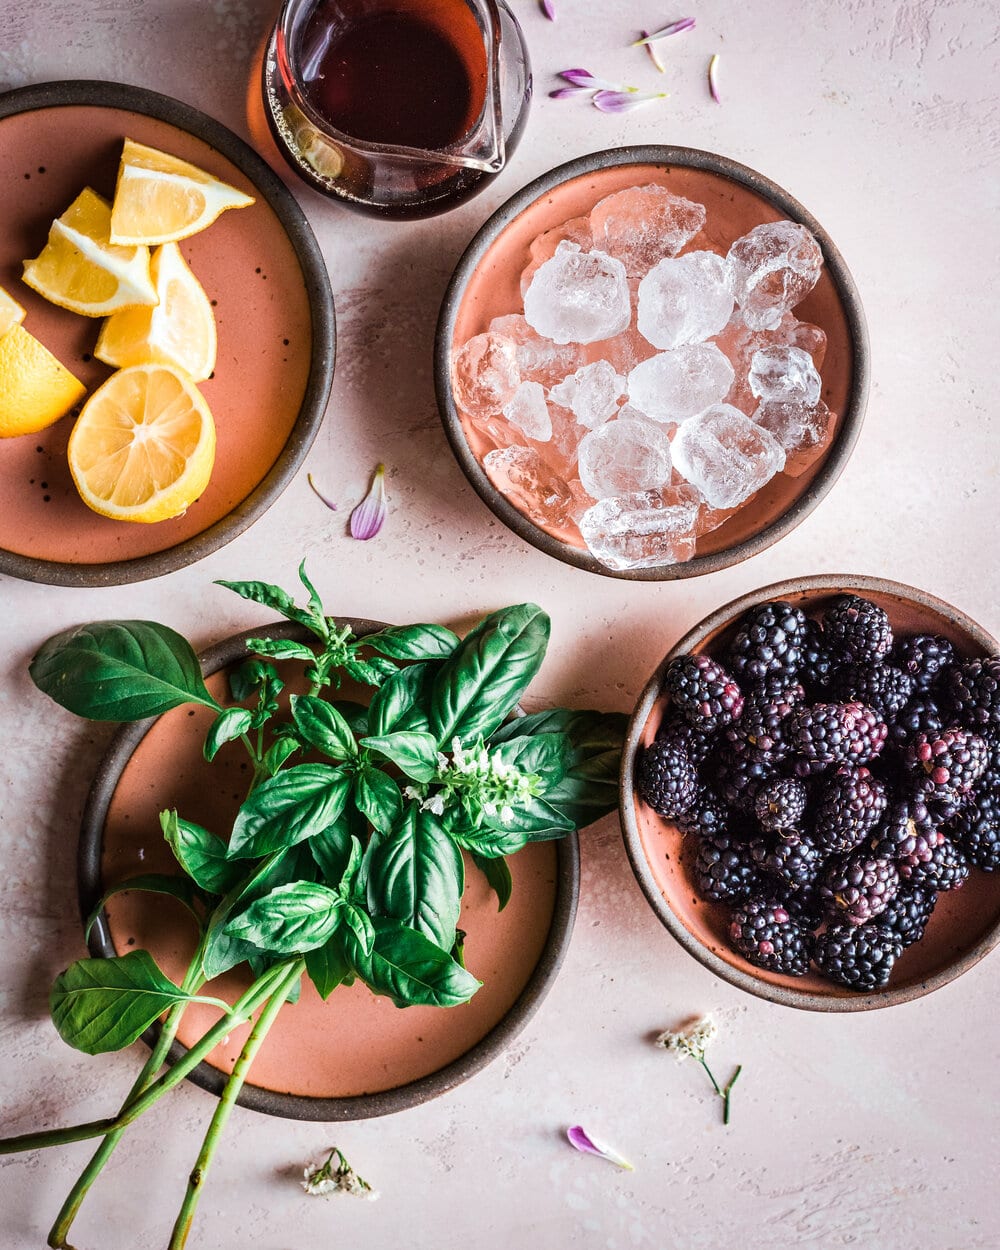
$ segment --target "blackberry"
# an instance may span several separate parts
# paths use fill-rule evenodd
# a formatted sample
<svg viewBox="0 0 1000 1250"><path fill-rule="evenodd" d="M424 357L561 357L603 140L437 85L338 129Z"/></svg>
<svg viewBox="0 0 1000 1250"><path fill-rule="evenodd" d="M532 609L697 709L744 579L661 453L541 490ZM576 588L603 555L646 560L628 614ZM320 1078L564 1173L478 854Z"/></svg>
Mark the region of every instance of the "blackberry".
<svg viewBox="0 0 1000 1250"><path fill-rule="evenodd" d="M788 754L787 729L789 716L804 697L802 686L792 685L775 695L758 689L746 696L742 714L738 720L727 728L726 735L738 750L751 749L759 759L777 764Z"/></svg>
<svg viewBox="0 0 1000 1250"><path fill-rule="evenodd" d="M747 612L740 620L736 634L729 648L728 659L736 676L749 682L761 682L778 675L794 675L801 666L803 645L805 640L806 618L802 611L785 602L778 601L758 605Z"/></svg>
<svg viewBox="0 0 1000 1250"><path fill-rule="evenodd" d="M761 887L761 879L753 863L747 844L724 833L716 837L701 839L692 868L692 874L700 894L710 900L740 904Z"/></svg>
<svg viewBox="0 0 1000 1250"><path fill-rule="evenodd" d="M956 819L961 811L973 797L973 792L969 790L961 792L939 787L928 777L919 777L915 780L910 776L909 787L902 783L899 789L915 802L924 806L927 810L932 820L938 827Z"/></svg>
<svg viewBox="0 0 1000 1250"><path fill-rule="evenodd" d="M795 769L802 775L813 771L812 767L838 763L867 763L881 751L888 731L886 725L873 710L858 703L822 703L798 709L793 714L790 725L790 740L792 748L801 758Z"/></svg>
<svg viewBox="0 0 1000 1250"><path fill-rule="evenodd" d="M906 753L906 764L916 775L924 774L935 790L960 795L968 794L986 770L990 760L990 750L984 738L967 730L952 727L933 737L927 734L919 734L911 743Z"/></svg>
<svg viewBox="0 0 1000 1250"><path fill-rule="evenodd" d="M930 862L933 850L943 836L937 830L925 804L915 798L894 801L870 842L870 847L875 857L893 860L902 880L911 880L923 864Z"/></svg>
<svg viewBox="0 0 1000 1250"><path fill-rule="evenodd" d="M657 731L656 737L657 741L669 741L683 748L694 765L699 768L711 752L713 744L713 732L697 728L678 716L672 716L668 713Z"/></svg>
<svg viewBox="0 0 1000 1250"><path fill-rule="evenodd" d="M918 693L904 708L888 721L888 743L904 752L913 739L921 734L936 737L945 729L945 718L938 703L928 694Z"/></svg>
<svg viewBox="0 0 1000 1250"><path fill-rule="evenodd" d="M836 656L874 662L889 652L893 643L892 629L886 612L870 601L854 595L837 596L823 614L822 621L827 645Z"/></svg>
<svg viewBox="0 0 1000 1250"><path fill-rule="evenodd" d="M852 924L862 924L879 915L898 891L901 880L895 864L889 859L873 857L868 851L861 851L833 861L824 872L820 882L820 892L831 914Z"/></svg>
<svg viewBox="0 0 1000 1250"><path fill-rule="evenodd" d="M692 725L702 730L713 730L723 727L739 717L743 707L743 697L739 687L723 666L708 655L682 655L671 663L666 673L665 686L677 711Z"/></svg>
<svg viewBox="0 0 1000 1250"><path fill-rule="evenodd" d="M800 674L802 679L815 694L825 690L828 686L836 666L833 655L828 646L821 626L814 620L807 618Z"/></svg>
<svg viewBox="0 0 1000 1250"><path fill-rule="evenodd" d="M878 924L851 925L831 924L814 940L813 959L826 978L855 990L867 992L884 987L888 981L896 958L902 953L902 943L897 935Z"/></svg>
<svg viewBox="0 0 1000 1250"><path fill-rule="evenodd" d="M730 748L722 752L717 768L716 787L721 797L730 807L746 813L752 813L757 793L761 786L774 776L773 767L767 762L760 759L752 752Z"/></svg>
<svg viewBox="0 0 1000 1250"><path fill-rule="evenodd" d="M816 804L810 828L811 835L820 849L827 853L843 853L854 849L874 830L888 805L885 785L864 766L842 765L822 780L816 796Z"/></svg>
<svg viewBox="0 0 1000 1250"><path fill-rule="evenodd" d="M798 827L804 814L807 801L807 790L803 782L796 778L775 777L761 785L754 800L754 813L761 827L768 831Z"/></svg>
<svg viewBox="0 0 1000 1250"><path fill-rule="evenodd" d="M893 662L913 679L915 690L928 691L955 661L955 651L949 640L940 636L916 635L897 642L892 653Z"/></svg>
<svg viewBox="0 0 1000 1250"><path fill-rule="evenodd" d="M755 838L749 844L750 854L755 865L764 874L791 890L796 891L810 887L817 881L824 857L817 847L799 834L789 831L770 838Z"/></svg>
<svg viewBox="0 0 1000 1250"><path fill-rule="evenodd" d="M914 691L913 679L901 669L888 664L869 664L849 663L838 669L831 684L831 692L839 702L859 702L873 709L888 721L897 715L908 702Z"/></svg>
<svg viewBox="0 0 1000 1250"><path fill-rule="evenodd" d="M922 938L927 923L937 900L937 892L908 885L900 889L878 918L878 925L898 937L904 949Z"/></svg>
<svg viewBox="0 0 1000 1250"><path fill-rule="evenodd" d="M958 815L949 828L949 832L974 866L989 872L1000 870L1000 791L991 789L978 794Z"/></svg>
<svg viewBox="0 0 1000 1250"><path fill-rule="evenodd" d="M963 725L979 730L987 727L1000 725L1000 656L967 661L950 668L947 677L946 688L958 719Z"/></svg>
<svg viewBox="0 0 1000 1250"><path fill-rule="evenodd" d="M637 789L640 796L654 811L665 818L674 818L688 810L694 803L698 790L697 770L685 751L669 741L653 742L640 757L637 775Z"/></svg>
<svg viewBox="0 0 1000 1250"><path fill-rule="evenodd" d="M911 874L910 879L915 885L939 891L945 891L961 887L969 875L970 869L969 861L963 852L953 841L939 834L928 860L919 864Z"/></svg>
<svg viewBox="0 0 1000 1250"><path fill-rule="evenodd" d="M677 827L684 835L691 834L711 838L725 833L729 826L730 816L728 809L710 788L702 787L691 807L676 818Z"/></svg>
<svg viewBox="0 0 1000 1250"><path fill-rule="evenodd" d="M809 930L815 930L823 924L826 918L824 902L820 895L818 883L812 882L798 888L782 887L781 883L775 882L777 900L781 903L795 921Z"/></svg>
<svg viewBox="0 0 1000 1250"><path fill-rule="evenodd" d="M794 976L806 975L809 960L808 945L810 937L808 929L796 921L782 904L773 898L755 896L734 910L729 931L730 941L734 949L752 964L767 970Z"/></svg>

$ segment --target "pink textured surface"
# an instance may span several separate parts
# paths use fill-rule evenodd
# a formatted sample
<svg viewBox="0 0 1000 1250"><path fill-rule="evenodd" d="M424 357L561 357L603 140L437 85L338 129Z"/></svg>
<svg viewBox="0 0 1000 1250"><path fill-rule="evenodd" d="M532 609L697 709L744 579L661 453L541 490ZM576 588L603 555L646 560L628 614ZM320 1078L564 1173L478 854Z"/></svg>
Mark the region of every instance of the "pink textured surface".
<svg viewBox="0 0 1000 1250"><path fill-rule="evenodd" d="M0 1100L8 1132L107 1114L141 1065L141 1050L92 1060L65 1049L46 1018L50 977L83 952L73 884L75 832L88 778L110 735L74 720L33 692L25 671L31 653L48 633L95 617L158 616L202 645L265 618L210 582L258 575L290 585L302 555L333 611L393 619L438 619L461 626L486 609L532 596L553 614L553 649L532 691L533 707L557 702L628 709L664 651L707 611L749 589L805 571L875 573L926 588L1000 632L996 523L1000 491L995 385L999 123L996 12L988 0L832 0L820 13L795 2L698 8L696 29L665 44L666 79L626 44L637 28L677 16L652 3L557 0L559 23L547 23L530 0L518 0L539 88L523 141L508 170L480 197L445 218L403 225L363 221L296 187L329 263L340 318L340 355L329 415L305 466L342 508L330 514L308 488L304 471L258 525L200 564L146 585L83 592L3 580L0 595L6 629L0 673L0 824L5 845ZM556 986L515 1047L463 1088L393 1119L338 1126L277 1122L237 1109L209 1181L190 1246L227 1250L343 1245L612 1250L865 1246L886 1250L993 1250L999 1244L996 1003L1000 964L996 955L930 998L868 1017L810 1016L756 1001L710 976L662 930L632 879L613 816L583 834L583 895L573 945ZM847 471L817 511L777 546L748 563L695 582L634 585L580 574L514 539L473 495L449 452L435 410L430 372L434 318L450 272L475 228L512 192L551 166L595 148L642 142L680 143L725 153L766 173L817 214L837 243L860 286L871 330L873 385L867 421ZM202 108L242 133L246 69L275 5L269 0L37 0L31 6L0 0L0 88L71 76L138 82ZM164 1245L213 1100L187 1086L131 1134L83 1209L73 1244L105 1250L147 1250ZM38 1247L87 1154L85 1146L2 1161L0 1248ZM702 1073L651 1047L652 1034L706 1008L719 1015L718 1071L744 1063L727 1131ZM573 64L672 94L670 101L619 118L546 97L554 71ZM384 1194L379 1204L307 1198L296 1184L302 1164L336 1142ZM363 546L346 537L345 520L380 459L389 467L390 519L378 538ZM637 1165L629 1175L570 1150L560 1132L574 1122L605 1138ZM719 51L721 106L708 99L704 69Z"/></svg>

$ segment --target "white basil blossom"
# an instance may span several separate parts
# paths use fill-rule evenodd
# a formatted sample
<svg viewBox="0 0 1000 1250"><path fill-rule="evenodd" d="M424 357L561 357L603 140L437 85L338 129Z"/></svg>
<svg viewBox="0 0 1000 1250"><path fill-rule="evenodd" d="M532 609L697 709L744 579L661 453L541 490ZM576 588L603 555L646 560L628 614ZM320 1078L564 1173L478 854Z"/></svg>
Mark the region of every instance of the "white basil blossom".
<svg viewBox="0 0 1000 1250"><path fill-rule="evenodd" d="M705 1015L681 1030L663 1032L654 1040L656 1045L674 1054L679 1063L687 1058L692 1058L699 1062L703 1060L705 1052L718 1036L718 1026L711 1015Z"/></svg>
<svg viewBox="0 0 1000 1250"><path fill-rule="evenodd" d="M329 1196L336 1193L341 1193L364 1198L370 1201L376 1201L380 1195L370 1184L357 1174L337 1147L333 1147L324 1160L311 1163L305 1167L300 1185L308 1194L318 1196ZM334 1167L334 1158L338 1161Z"/></svg>

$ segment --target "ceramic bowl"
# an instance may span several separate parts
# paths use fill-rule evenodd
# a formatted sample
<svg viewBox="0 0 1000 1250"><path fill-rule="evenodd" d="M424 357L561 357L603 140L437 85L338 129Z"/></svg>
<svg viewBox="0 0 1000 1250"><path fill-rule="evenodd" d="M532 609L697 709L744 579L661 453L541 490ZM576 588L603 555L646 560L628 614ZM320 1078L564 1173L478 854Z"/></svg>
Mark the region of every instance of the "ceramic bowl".
<svg viewBox="0 0 1000 1250"><path fill-rule="evenodd" d="M634 794L635 762L641 749L653 741L669 700L662 690L666 668L676 656L687 653L719 653L727 647L743 612L764 601L783 600L818 615L836 594L856 593L884 607L897 635L924 633L944 635L965 658L998 652L998 643L986 630L957 609L923 591L878 578L828 575L800 578L772 585L737 599L709 615L674 646L648 682L631 718L623 759L620 806L626 848L636 878L658 918L686 950L719 977L759 997L801 1009L841 1012L867 1010L910 1001L941 987L973 966L1000 942L1000 875L974 870L961 889L940 894L924 937L898 958L886 989L870 993L855 993L811 973L798 979L758 969L733 951L727 942L728 908L699 898L689 868L697 848L695 838L684 838L673 823L657 815Z"/></svg>
<svg viewBox="0 0 1000 1250"><path fill-rule="evenodd" d="M579 891L579 850L575 833L559 841L532 844L508 860L513 879L512 899L501 913L482 873L469 868L460 925L466 931L469 968L485 983L469 1003L453 1010L418 1006L400 1010L359 983L339 987L325 1004L306 980L299 1002L282 1010L240 1096L241 1105L286 1118L325 1121L357 1120L395 1112L443 1094L473 1075L509 1046L544 999L569 944ZM120 729L94 779L82 822L78 867L81 911L88 916L109 886L139 872L177 872L159 829L158 812L167 806L210 829L227 829L247 785L246 754L224 746L209 769L200 752L212 713L187 706ZM88 939L93 955L112 956L136 948L149 949L168 975L179 981L194 950L195 933L189 917L170 898L126 891L110 899ZM227 702L226 669L248 657L246 639L263 636L310 640L302 628L285 622L248 630L209 649L200 657L209 688L220 701ZM244 1038L237 1030L191 1074L192 1081L219 1095ZM218 1015L197 1005L190 1007L170 1057L173 1063ZM217 979L211 992L232 1001L247 985L238 971ZM383 627L384 623L343 617L359 637Z"/></svg>
<svg viewBox="0 0 1000 1250"><path fill-rule="evenodd" d="M466 476L488 507L516 534L546 554L590 572L633 580L664 580L697 576L743 561L772 545L811 512L834 484L851 454L864 417L869 381L867 328L857 288L838 250L819 222L785 190L760 174L728 158L686 147L636 146L592 153L551 170L514 195L488 219L461 258L445 295L437 329L435 353L435 380L439 408L449 442ZM575 529L542 528L517 508L491 482L480 461L494 444L459 411L451 389L452 350L488 327L494 317L522 310L519 276L529 261L529 244L539 233L585 213L611 192L653 182L706 205L709 215L704 234L696 237L695 246L711 246L725 253L730 243L758 223L787 218L807 226L821 246L825 263L819 283L795 311L799 319L820 325L829 338L822 372L824 401L839 417L833 439L823 456L799 477L778 474L724 525L700 538L693 558L686 562L624 571L611 570L592 556Z"/></svg>

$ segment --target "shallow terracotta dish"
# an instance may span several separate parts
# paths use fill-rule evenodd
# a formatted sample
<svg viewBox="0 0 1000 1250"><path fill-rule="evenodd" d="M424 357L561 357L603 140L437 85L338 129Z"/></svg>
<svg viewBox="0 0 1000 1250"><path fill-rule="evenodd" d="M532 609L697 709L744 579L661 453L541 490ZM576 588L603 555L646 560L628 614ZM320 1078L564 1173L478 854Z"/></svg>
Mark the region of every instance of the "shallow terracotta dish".
<svg viewBox="0 0 1000 1250"><path fill-rule="evenodd" d="M443 301L435 347L435 381L439 408L450 444L466 476L486 504L516 534L549 555L593 573L634 580L664 580L701 575L735 564L767 548L796 526L821 501L843 469L859 436L869 385L867 328L857 288L835 245L816 219L776 183L728 158L689 148L650 145L614 149L586 155L542 175L501 206L478 232L458 264ZM824 455L799 477L778 474L725 524L700 538L693 558L687 562L625 571L611 570L590 554L577 532L539 527L493 486L480 461L493 445L459 410L452 395L450 377L452 349L487 329L492 318L522 309L519 277L529 260L529 245L535 236L572 218L587 214L599 200L620 189L653 182L707 206L708 224L690 245L726 252L731 242L758 224L787 218L808 227L822 248L825 264L819 283L795 311L798 317L822 327L829 339L822 371L822 399L839 417L834 436Z"/></svg>
<svg viewBox="0 0 1000 1250"><path fill-rule="evenodd" d="M395 1112L442 1094L470 1077L505 1049L540 1005L569 946L579 889L579 850L575 833L559 841L532 844L508 860L514 884L510 902L501 913L480 871L469 868L462 908L468 967L484 984L467 1005L448 1009L412 1007L401 1010L360 984L339 987L324 1004L307 980L298 1003L282 1008L238 1101L256 1110L290 1118L327 1121L356 1120ZM210 768L202 758L202 744L212 715L184 706L152 720L121 728L95 777L82 822L78 867L81 910L87 916L110 885L141 872L174 872L177 868L160 832L158 812L168 807L212 830L227 830L247 785L246 756L238 747L224 747ZM112 898L92 930L89 945L94 955L111 956L136 948L149 949L169 977L181 978L194 952L196 933L186 910L169 898L127 891ZM210 691L221 701L229 702L226 668L247 658L245 640L252 637L310 638L299 626L283 623L250 629L209 649L200 657ZM201 1087L219 1094L245 1040L246 1026L232 1033L190 1076ZM171 1062L218 1017L214 1009L193 1005L170 1055ZM209 992L233 1000L249 983L238 971L218 978ZM359 637L383 627L384 623L343 617Z"/></svg>
<svg viewBox="0 0 1000 1250"><path fill-rule="evenodd" d="M220 123L175 100L134 86L73 80L26 87L0 95L0 175L5 189L3 234L0 238L0 284L27 308L25 326L65 363L92 392L112 371L91 356L101 322L70 313L47 302L21 281L21 262L42 250L50 224L87 184L111 199L124 136L190 161L256 197L254 206L223 214L209 229L180 242L181 251L215 306L219 345L216 373L200 387L215 417L219 442L211 482L201 498L180 518L149 525L113 522L88 510L75 491L65 456L73 414L39 434L0 440L0 573L52 584L84 586L126 583L166 574L217 549L248 527L274 502L302 462L322 421L333 376L335 337L333 301L324 262L311 230L291 193L249 146Z"/></svg>
<svg viewBox="0 0 1000 1250"><path fill-rule="evenodd" d="M621 780L620 805L626 849L637 879L656 915L686 950L721 978L760 997L789 1006L820 1011L860 1011L907 1002L943 986L974 965L1000 942L1000 875L975 870L960 889L940 894L924 937L900 956L885 990L857 994L811 973L799 979L765 971L746 962L727 944L728 912L725 907L699 898L688 865L695 852L695 839L685 839L675 827L640 801L634 792L634 770L638 751L653 741L668 702L661 690L666 669L673 658L684 653L716 652L728 646L736 621L754 604L784 599L810 614L819 613L836 594L855 593L874 601L887 611L896 634L926 633L944 635L965 658L997 652L998 642L974 621L946 603L922 591L890 581L853 575L822 575L781 582L743 596L709 615L674 646L648 682L633 714L626 739Z"/></svg>

